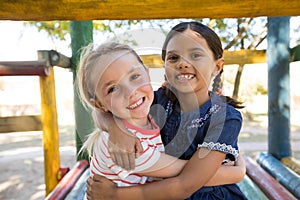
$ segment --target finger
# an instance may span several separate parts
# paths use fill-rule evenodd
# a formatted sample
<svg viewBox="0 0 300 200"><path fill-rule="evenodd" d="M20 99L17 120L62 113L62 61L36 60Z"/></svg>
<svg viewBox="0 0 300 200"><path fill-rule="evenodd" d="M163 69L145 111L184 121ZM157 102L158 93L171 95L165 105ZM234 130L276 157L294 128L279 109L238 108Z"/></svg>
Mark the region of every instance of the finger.
<svg viewBox="0 0 300 200"><path fill-rule="evenodd" d="M117 163L117 158L116 157L117 153L116 155L115 152L109 150L109 153L113 162L116 163Z"/></svg>
<svg viewBox="0 0 300 200"><path fill-rule="evenodd" d="M135 162L136 154L132 153L128 155L128 158L129 166L131 170L135 169Z"/></svg>
<svg viewBox="0 0 300 200"><path fill-rule="evenodd" d="M125 168L122 157L124 156L123 152L122 151L118 151L120 152L116 154L115 156L116 162L114 163L120 166L120 167Z"/></svg>
<svg viewBox="0 0 300 200"><path fill-rule="evenodd" d="M92 177L89 177L86 182L87 183L87 187L90 187L93 181Z"/></svg>
<svg viewBox="0 0 300 200"><path fill-rule="evenodd" d="M124 165L124 169L129 170L131 170L130 159L130 157L131 153L129 152L126 153L125 151L125 155L122 157L122 161Z"/></svg>
<svg viewBox="0 0 300 200"><path fill-rule="evenodd" d="M135 141L135 158L139 157L142 152L143 152L143 148L141 143L137 138Z"/></svg>
<svg viewBox="0 0 300 200"><path fill-rule="evenodd" d="M88 195L85 195L91 198L91 187L88 185L86 185L86 194Z"/></svg>
<svg viewBox="0 0 300 200"><path fill-rule="evenodd" d="M101 182L101 178L103 177L97 174L95 174L92 176L92 180L96 182Z"/></svg>
<svg viewBox="0 0 300 200"><path fill-rule="evenodd" d="M86 193L86 198L87 200L91 200L92 198L90 194Z"/></svg>

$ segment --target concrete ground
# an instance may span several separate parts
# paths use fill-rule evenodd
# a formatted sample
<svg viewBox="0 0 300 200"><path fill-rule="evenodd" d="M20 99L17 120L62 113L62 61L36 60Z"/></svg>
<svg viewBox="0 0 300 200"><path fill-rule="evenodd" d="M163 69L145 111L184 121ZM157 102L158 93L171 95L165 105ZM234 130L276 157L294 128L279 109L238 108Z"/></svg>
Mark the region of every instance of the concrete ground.
<svg viewBox="0 0 300 200"><path fill-rule="evenodd" d="M45 195L44 174L42 138L42 131L36 131L34 132L21 132L0 134L0 169L1 173L0 180L0 200L35 200L44 199ZM240 135L240 146L241 152L254 158L256 154L262 151L267 151L267 130L266 117L262 117L255 121L254 120L250 121L246 119ZM60 136L60 144L61 166L64 167L72 167L75 163L75 143L73 134L74 130L72 126L63 126L59 128ZM291 135L293 155L300 161L300 128L293 125Z"/></svg>

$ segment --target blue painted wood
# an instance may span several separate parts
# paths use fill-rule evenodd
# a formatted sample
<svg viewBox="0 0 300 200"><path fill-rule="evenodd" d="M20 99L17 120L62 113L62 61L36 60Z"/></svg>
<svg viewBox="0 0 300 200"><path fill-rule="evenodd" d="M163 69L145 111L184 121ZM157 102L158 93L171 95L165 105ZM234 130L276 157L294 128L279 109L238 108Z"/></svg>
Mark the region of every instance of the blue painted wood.
<svg viewBox="0 0 300 200"><path fill-rule="evenodd" d="M289 70L290 54L289 49L290 35L290 17L268 17L268 32L267 39L268 43L267 52L268 74L268 116L269 122L268 127L268 152L278 159L291 156L290 131L290 81Z"/></svg>
<svg viewBox="0 0 300 200"><path fill-rule="evenodd" d="M66 200L83 200L85 196L86 186L86 182L90 175L90 171L88 167L76 183L72 190L70 192L65 199Z"/></svg>
<svg viewBox="0 0 300 200"><path fill-rule="evenodd" d="M296 173L289 169L273 156L270 154L264 152L260 152L262 153L258 154L256 159L263 169L265 170L272 176L290 192L296 197L300 200L300 176L296 174Z"/></svg>
<svg viewBox="0 0 300 200"><path fill-rule="evenodd" d="M246 175L242 181L238 183L239 188L240 188L243 193L248 199L249 200L267 200L268 198L266 196L256 184Z"/></svg>

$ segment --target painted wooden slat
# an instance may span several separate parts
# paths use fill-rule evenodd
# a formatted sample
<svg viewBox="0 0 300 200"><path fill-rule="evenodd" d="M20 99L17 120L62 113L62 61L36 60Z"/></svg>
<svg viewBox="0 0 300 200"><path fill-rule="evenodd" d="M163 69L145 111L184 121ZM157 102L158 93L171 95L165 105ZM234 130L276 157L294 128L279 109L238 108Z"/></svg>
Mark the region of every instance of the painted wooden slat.
<svg viewBox="0 0 300 200"><path fill-rule="evenodd" d="M250 157L244 156L245 165L246 165L247 174L251 179L265 194L268 198L272 200L283 199L296 200L292 193L291 193L282 185L275 179L266 171L256 162L252 159Z"/></svg>
<svg viewBox="0 0 300 200"><path fill-rule="evenodd" d="M225 65L238 64L242 64L240 65L247 64L266 63L266 51L264 50L245 50L233 51L229 51L225 50L224 53ZM143 59L144 64L150 68L159 68L163 67L163 63L159 54L153 54L149 55L141 55L142 61Z"/></svg>
<svg viewBox="0 0 300 200"><path fill-rule="evenodd" d="M49 73L49 67L47 66L45 61L1 61L0 64L0 76L25 76L23 75L30 76L47 76Z"/></svg>
<svg viewBox="0 0 300 200"><path fill-rule="evenodd" d="M46 186L46 195L50 193L54 189L57 184L59 180L60 157L59 148L59 143L58 124L56 104L55 86L54 77L54 71L53 67L50 67L50 75L45 77L40 77L40 83L41 101L42 113L41 118L43 126L43 136L44 158L45 184Z"/></svg>
<svg viewBox="0 0 300 200"><path fill-rule="evenodd" d="M27 116L16 116L4 117L0 117L0 133L16 132L27 131L38 131L42 130L40 115L29 115Z"/></svg>
<svg viewBox="0 0 300 200"><path fill-rule="evenodd" d="M204 1L194 0L171 0L167 1L163 0L134 0L136 1L120 0L116 1L102 0L97 1L93 0L65 0L61 1L37 0L15 0L13 1L0 1L0 20L31 20L36 21L59 20L85 20L108 19L153 19L176 18L234 18L247 17L270 16L296 16L300 15L300 0L294 0L285 1L279 0L257 1L251 0L233 0L229 1L217 0Z"/></svg>
<svg viewBox="0 0 300 200"><path fill-rule="evenodd" d="M243 193L247 198L249 200L268 200L268 199L264 193L261 190L249 177L250 176L245 175L244 179L241 182L237 183L239 187Z"/></svg>

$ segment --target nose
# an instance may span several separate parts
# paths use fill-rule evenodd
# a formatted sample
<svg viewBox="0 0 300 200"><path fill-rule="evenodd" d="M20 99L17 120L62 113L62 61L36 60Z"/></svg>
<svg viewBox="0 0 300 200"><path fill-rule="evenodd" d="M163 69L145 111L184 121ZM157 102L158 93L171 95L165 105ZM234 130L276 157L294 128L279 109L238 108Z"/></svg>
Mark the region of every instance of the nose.
<svg viewBox="0 0 300 200"><path fill-rule="evenodd" d="M191 65L188 61L188 60L183 57L180 57L180 61L177 66L179 70L180 69L186 69L190 67Z"/></svg>
<svg viewBox="0 0 300 200"><path fill-rule="evenodd" d="M131 98L136 95L137 91L138 86L137 88L135 85L131 84L127 84L125 88L125 97L127 98Z"/></svg>

